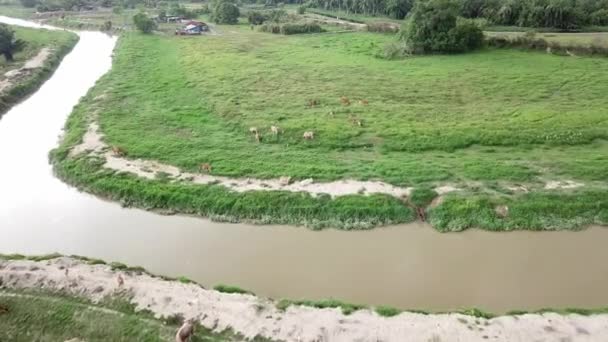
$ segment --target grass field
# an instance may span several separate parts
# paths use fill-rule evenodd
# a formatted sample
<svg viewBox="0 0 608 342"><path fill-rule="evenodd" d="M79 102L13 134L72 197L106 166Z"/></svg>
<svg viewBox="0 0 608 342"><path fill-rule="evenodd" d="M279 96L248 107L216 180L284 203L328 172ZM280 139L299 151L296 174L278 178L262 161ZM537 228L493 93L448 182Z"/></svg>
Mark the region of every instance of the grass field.
<svg viewBox="0 0 608 342"><path fill-rule="evenodd" d="M473 225L492 229L549 228L571 228L582 224L607 222L606 180L608 175L608 97L604 96L608 88L608 60L599 58L568 58L539 53L508 50L485 50L466 55L419 57L390 62L377 57L392 37L370 33L326 34L285 37L255 32L244 26L221 27L222 35L184 38L128 33L121 37L113 69L77 109L69 125L71 133L57 155L78 142L85 129L86 112L96 112L108 144L122 147L130 158L154 159L194 172L201 163L212 163L214 175L267 178L290 176L298 179L333 180L345 178L382 180L396 185L422 187L450 184L466 189L435 210L433 223L454 231ZM148 200L135 185L103 185L86 178L83 169L92 167L67 159L61 174L89 190L125 200L137 197L137 205L161 206L163 199ZM274 194L251 194L256 199L236 207L232 194L219 212L244 218L252 215L259 219L277 214L268 201ZM521 207L519 221L501 220L492 211L498 201ZM566 179L584 183L584 189L543 191L545 181ZM398 201L387 198L384 208L393 213L389 222L403 222L411 219L411 213L397 209ZM173 187L166 201L190 202L179 196L196 190L175 190L184 185L150 182L150 188ZM348 216L377 201L361 195L358 203L348 205ZM262 142L257 144L247 130L254 125L262 131ZM535 194L515 194L510 188L515 185L537 190ZM373 215L377 224L386 213L371 209L357 218ZM212 214L217 210L200 209L212 204L200 204L185 211ZM276 138L269 133L270 125L278 125L285 132ZM303 131L315 131L314 141L302 140ZM341 105L340 96L349 97L351 106ZM566 204L561 196L572 196L576 201ZM575 204L579 207L561 211L560 207ZM352 123L352 118L362 121L362 127ZM336 213L323 212L325 219ZM315 217L314 209L305 215ZM318 105L306 105L313 99Z"/></svg>
<svg viewBox="0 0 608 342"><path fill-rule="evenodd" d="M0 341L26 342L33 341L65 341L77 338L80 341L133 341L150 342L173 341L180 323L175 319L158 320L145 313L135 311L132 305L123 300L116 299L107 301L98 305L94 305L86 301L64 296L39 293L30 293L21 291L0 292ZM198 327L191 341L233 341L240 340L239 336L235 335L230 332L218 333L213 333L203 327ZM263 341L256 337L255 341Z"/></svg>
<svg viewBox="0 0 608 342"><path fill-rule="evenodd" d="M592 46L596 46L608 48L608 32L579 32L575 33L557 32L541 32L536 34L536 38L541 38L550 42L555 42L565 46L580 46L585 47ZM499 37L512 39L513 38L525 36L525 32L486 32L486 35L493 37Z"/></svg>
<svg viewBox="0 0 608 342"><path fill-rule="evenodd" d="M50 48L52 52L45 62L42 68L35 69L33 72L23 77L16 81L10 80L13 84L0 93L0 116L9 109L11 105L17 102L40 86L43 82L54 70L59 64L61 60L72 48L76 43L78 38L75 34L67 32L53 31L14 26L10 27L15 31L15 37L26 42L25 48L14 55L14 61L8 62L2 57L0 57L0 80L7 79L4 75L7 71L20 68L31 58L35 56L44 48Z"/></svg>

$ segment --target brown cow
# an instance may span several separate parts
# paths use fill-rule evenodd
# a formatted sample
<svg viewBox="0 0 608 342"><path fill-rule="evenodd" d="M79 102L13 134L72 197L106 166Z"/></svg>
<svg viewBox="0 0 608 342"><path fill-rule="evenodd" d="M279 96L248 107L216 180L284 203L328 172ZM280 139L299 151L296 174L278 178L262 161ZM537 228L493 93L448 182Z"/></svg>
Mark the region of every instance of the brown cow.
<svg viewBox="0 0 608 342"><path fill-rule="evenodd" d="M345 106L349 106L351 103L349 99L347 97L343 96L340 98L340 102Z"/></svg>
<svg viewBox="0 0 608 342"><path fill-rule="evenodd" d="M121 157L125 155L125 150L118 146L113 146L112 145L111 150L114 156L119 157Z"/></svg>
<svg viewBox="0 0 608 342"><path fill-rule="evenodd" d="M206 173L210 173L212 170L212 166L208 163L202 163L199 168L200 172Z"/></svg>
<svg viewBox="0 0 608 342"><path fill-rule="evenodd" d="M359 104L362 105L367 105L369 104L368 100L364 99L363 99L359 101Z"/></svg>

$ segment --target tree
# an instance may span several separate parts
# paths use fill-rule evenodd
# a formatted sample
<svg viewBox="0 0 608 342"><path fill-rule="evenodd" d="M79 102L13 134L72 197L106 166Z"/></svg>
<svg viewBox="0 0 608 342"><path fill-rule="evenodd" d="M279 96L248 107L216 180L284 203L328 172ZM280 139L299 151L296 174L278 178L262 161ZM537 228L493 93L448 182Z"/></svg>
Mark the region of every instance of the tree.
<svg viewBox="0 0 608 342"><path fill-rule="evenodd" d="M413 7L410 18L400 36L410 53L418 54L433 53L450 53L463 52L477 48L482 44L483 38L483 33L479 27L470 21L458 21L459 5L455 0L418 0Z"/></svg>
<svg viewBox="0 0 608 342"><path fill-rule="evenodd" d="M151 33L152 31L156 29L156 22L150 18L144 13L140 12L133 17L133 21L136 27L142 32L148 34L146 33Z"/></svg>
<svg viewBox="0 0 608 342"><path fill-rule="evenodd" d="M8 25L4 24L0 24L0 53L4 56L6 61L9 62L13 61L13 55L18 52L22 50L26 45L25 41L16 38L15 33Z"/></svg>
<svg viewBox="0 0 608 342"><path fill-rule="evenodd" d="M238 7L234 4L225 0L219 0L215 5L213 9L211 18L215 23L220 24L237 24L240 13Z"/></svg>
<svg viewBox="0 0 608 342"><path fill-rule="evenodd" d="M386 13L393 18L401 20L408 14L411 9L413 5L413 0L387 0L386 5Z"/></svg>

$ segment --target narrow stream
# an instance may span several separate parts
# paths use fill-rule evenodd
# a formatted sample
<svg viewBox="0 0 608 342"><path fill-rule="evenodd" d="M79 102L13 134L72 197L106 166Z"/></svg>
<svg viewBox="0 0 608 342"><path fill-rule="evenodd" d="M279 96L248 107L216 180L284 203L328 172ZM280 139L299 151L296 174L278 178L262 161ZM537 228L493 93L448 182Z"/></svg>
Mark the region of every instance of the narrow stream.
<svg viewBox="0 0 608 342"><path fill-rule="evenodd" d="M608 247L608 229L594 227L582 232L524 232L494 233L472 230L463 233L441 234L424 224L412 224L359 232L328 230L316 232L296 227L270 226L263 227L240 224L222 224L199 218L176 216L162 216L136 209L127 209L77 191L53 177L47 158L48 151L56 145L64 123L72 108L100 76L109 70L115 39L98 32L81 32L79 44L64 60L54 75L34 95L15 107L0 120L0 253L40 254L54 252L83 255L143 266L153 272L175 276L183 275L209 286L220 283L239 285L260 295L281 298L321 299L331 297L358 303L391 305L407 309L447 310L473 306L497 313L513 309L537 309L547 307L596 307L608 305ZM0 21L23 25L28 22L0 17Z"/></svg>

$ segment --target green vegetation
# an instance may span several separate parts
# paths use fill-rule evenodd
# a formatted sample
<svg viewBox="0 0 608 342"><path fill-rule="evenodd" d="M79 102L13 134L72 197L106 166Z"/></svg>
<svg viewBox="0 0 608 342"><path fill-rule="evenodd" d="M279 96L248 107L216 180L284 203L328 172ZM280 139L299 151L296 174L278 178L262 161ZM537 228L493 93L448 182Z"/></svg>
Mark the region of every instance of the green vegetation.
<svg viewBox="0 0 608 342"><path fill-rule="evenodd" d="M69 53L78 40L77 35L67 32L51 31L40 29L13 27L2 25L2 30L8 34L7 39L0 45L19 45L19 49L15 50L5 50L3 47L2 53L8 53L5 60L0 61L0 74L4 75L7 71L21 68L28 60L34 57L40 52L42 48L47 48L51 49L51 53L44 62L42 67L31 70L9 80L10 85L0 92L0 117L13 105L37 89L55 70L64 56ZM9 37L11 31L14 31L14 37ZM6 76L2 76L1 79L6 79Z"/></svg>
<svg viewBox="0 0 608 342"><path fill-rule="evenodd" d="M399 315L403 311L393 307L384 306L380 306L375 308L375 310L380 316L387 317L391 317Z"/></svg>
<svg viewBox="0 0 608 342"><path fill-rule="evenodd" d="M324 31L321 26L315 23L309 23L305 22L299 23L272 23L268 22L261 25L259 29L262 32L287 35L299 34L314 33L319 33Z"/></svg>
<svg viewBox="0 0 608 342"><path fill-rule="evenodd" d="M227 0L218 0L213 7L211 15L211 20L218 24L238 24L238 19L240 14L239 9L235 4Z"/></svg>
<svg viewBox="0 0 608 342"><path fill-rule="evenodd" d="M417 2L411 12L410 17L403 31L400 35L406 46L408 52L416 54L441 53L458 53L470 51L480 48L483 42L483 33L480 27L472 21L458 20L458 4L457 0L428 0Z"/></svg>
<svg viewBox="0 0 608 342"><path fill-rule="evenodd" d="M252 291L245 290L239 287L230 285L219 284L214 287L214 290L225 293L244 294L256 295Z"/></svg>
<svg viewBox="0 0 608 342"><path fill-rule="evenodd" d="M155 30L157 26L155 21L151 19L144 13L140 12L133 17L133 21L136 28L143 33L150 33L154 30Z"/></svg>
<svg viewBox="0 0 608 342"><path fill-rule="evenodd" d="M324 309L325 308L340 308L344 315L349 315L354 312L359 310L366 309L367 306L355 304L347 303L337 300L331 299L315 301L307 300L295 300L281 299L275 306L280 310L286 310L290 306L307 306Z"/></svg>
<svg viewBox="0 0 608 342"><path fill-rule="evenodd" d="M87 127L90 113L97 113L106 142L122 148L129 157L156 160L196 173L202 163L212 164L214 176L276 178L283 176L321 181L349 178L382 180L396 185L430 189L448 183L462 189L428 212L430 222L442 231L460 230L475 226L494 230L525 229L567 229L608 222L606 186L608 124L605 119L607 74L602 72L608 61L595 58L567 58L543 53L488 49L465 55L417 57L392 62L377 57L392 37L364 32L283 37L255 32L244 26L234 26L220 35L195 39L127 34L121 36L113 70L106 75L75 110L67 125L68 132L60 148L53 153L56 174L83 189L131 205L147 208L166 208L232 222L246 220L258 223L304 224L311 227L369 228L375 225L412 221L414 214L401 200L382 195L311 198L308 194L283 192L231 192L218 185L193 185L168 179L146 180L124 173L116 173L102 168L103 161L93 158L67 158L68 149L79 142ZM586 184L578 190L544 189L547 180L573 180ZM508 205L510 214L503 218L494 211L498 205ZM249 132L249 127L257 127L262 134L259 144ZM303 131L314 130L315 140L302 140ZM270 125L278 125L283 133L273 137ZM341 104L340 97L348 97L350 105ZM532 192L511 190L522 187Z"/></svg>
<svg viewBox="0 0 608 342"><path fill-rule="evenodd" d="M115 299L96 305L81 299L64 296L39 293L5 291L0 294L0 341L24 342L33 340L40 341L63 341L76 338L88 341L143 341L148 342L173 340L176 332L181 323L181 319L174 319L156 320L152 315L141 312L135 312L135 307L123 299ZM228 330L222 333L215 333L201 326L197 326L191 341L233 341L242 338ZM256 342L264 339L256 338Z"/></svg>

